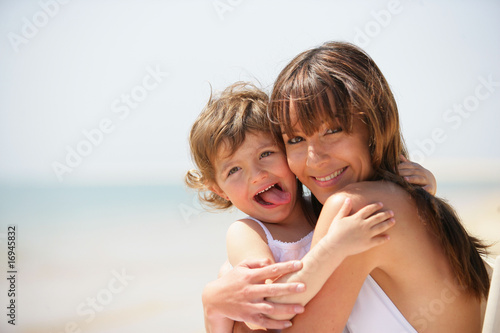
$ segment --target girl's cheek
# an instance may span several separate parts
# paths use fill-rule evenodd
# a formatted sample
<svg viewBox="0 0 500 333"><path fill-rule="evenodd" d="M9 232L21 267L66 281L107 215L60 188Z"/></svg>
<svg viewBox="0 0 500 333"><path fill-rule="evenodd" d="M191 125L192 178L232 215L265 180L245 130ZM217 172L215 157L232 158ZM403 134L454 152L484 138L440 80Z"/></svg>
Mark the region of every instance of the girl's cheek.
<svg viewBox="0 0 500 333"><path fill-rule="evenodd" d="M297 174L300 168L299 167L301 163L300 161L301 159L299 155L291 153L288 157L288 164L290 169L293 173Z"/></svg>

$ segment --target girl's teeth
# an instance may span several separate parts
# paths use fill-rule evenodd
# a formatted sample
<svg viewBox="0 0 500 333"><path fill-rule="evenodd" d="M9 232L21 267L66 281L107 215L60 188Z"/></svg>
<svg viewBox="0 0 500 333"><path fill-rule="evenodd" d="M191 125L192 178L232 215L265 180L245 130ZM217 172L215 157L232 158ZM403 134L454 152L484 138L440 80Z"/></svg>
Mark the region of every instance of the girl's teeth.
<svg viewBox="0 0 500 333"><path fill-rule="evenodd" d="M337 171L325 177L321 178L315 177L317 180L322 181L328 181L336 177L342 173L343 172L345 168L342 169Z"/></svg>
<svg viewBox="0 0 500 333"><path fill-rule="evenodd" d="M275 185L276 184L272 185L265 189L257 193L257 195L265 192L271 188L275 186Z"/></svg>

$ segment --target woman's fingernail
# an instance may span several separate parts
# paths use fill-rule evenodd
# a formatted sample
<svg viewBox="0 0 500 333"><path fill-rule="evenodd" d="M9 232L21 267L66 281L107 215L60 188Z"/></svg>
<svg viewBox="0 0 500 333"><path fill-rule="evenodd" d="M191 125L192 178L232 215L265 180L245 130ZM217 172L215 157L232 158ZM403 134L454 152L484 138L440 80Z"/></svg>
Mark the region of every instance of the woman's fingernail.
<svg viewBox="0 0 500 333"><path fill-rule="evenodd" d="M305 291L305 285L301 283L302 284L298 284L296 288L297 293L298 292L302 292Z"/></svg>
<svg viewBox="0 0 500 333"><path fill-rule="evenodd" d="M302 306L295 306L294 308L294 312L298 314L299 313L303 313L304 311L304 307Z"/></svg>
<svg viewBox="0 0 500 333"><path fill-rule="evenodd" d="M292 322L286 322L285 325L286 328L288 328L292 326Z"/></svg>
<svg viewBox="0 0 500 333"><path fill-rule="evenodd" d="M294 269L299 269L301 266L302 265L300 261L295 261L293 264Z"/></svg>

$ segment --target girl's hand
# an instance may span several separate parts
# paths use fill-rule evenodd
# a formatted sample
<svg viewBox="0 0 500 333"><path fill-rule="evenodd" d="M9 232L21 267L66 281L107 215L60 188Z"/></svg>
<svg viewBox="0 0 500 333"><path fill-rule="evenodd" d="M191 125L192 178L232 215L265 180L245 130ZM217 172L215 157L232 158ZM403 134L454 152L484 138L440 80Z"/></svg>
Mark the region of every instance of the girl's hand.
<svg viewBox="0 0 500 333"><path fill-rule="evenodd" d="M433 174L428 170L423 167L419 164L408 160L402 155L400 157L402 162L398 165L399 174L404 177L405 180L412 184L418 185L420 186L432 195L436 195L437 185L436 180Z"/></svg>
<svg viewBox="0 0 500 333"><path fill-rule="evenodd" d="M297 304L276 304L265 300L266 297L287 295L301 292L305 290L304 283L284 283L266 284L265 280L273 280L282 275L300 270L303 264L299 261L293 261L274 264L270 265L271 261L267 259L260 260L248 260L241 263L215 281L211 282L205 287L202 297L207 325L210 326L210 322L216 322L222 318L228 318L234 321L241 321L272 329L282 329L291 326L291 322L286 320L276 320L270 319L265 315L288 314L295 314L304 312L304 307Z"/></svg>
<svg viewBox="0 0 500 333"><path fill-rule="evenodd" d="M363 252L373 247L383 244L389 240L389 236L383 233L395 225L395 221L393 211L379 211L383 207L382 203L369 204L361 209L353 215L349 215L352 208L350 198L346 198L341 208L330 226L327 236L330 237L329 242L333 247L335 251L339 251L343 253L347 256Z"/></svg>

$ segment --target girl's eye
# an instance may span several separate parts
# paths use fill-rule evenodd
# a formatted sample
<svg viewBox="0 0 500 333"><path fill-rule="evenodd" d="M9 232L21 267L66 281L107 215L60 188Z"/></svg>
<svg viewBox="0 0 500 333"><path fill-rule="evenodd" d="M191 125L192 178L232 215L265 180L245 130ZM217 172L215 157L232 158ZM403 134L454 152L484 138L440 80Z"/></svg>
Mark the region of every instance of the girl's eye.
<svg viewBox="0 0 500 333"><path fill-rule="evenodd" d="M235 173L240 170L240 167L234 167L230 169L228 173L228 177L229 176Z"/></svg>
<svg viewBox="0 0 500 333"><path fill-rule="evenodd" d="M287 142L290 144L295 144L300 142L304 140L302 137L294 137L290 139Z"/></svg>
<svg viewBox="0 0 500 333"><path fill-rule="evenodd" d="M260 155L260 158L264 158L269 156L274 152L268 151L264 152Z"/></svg>
<svg viewBox="0 0 500 333"><path fill-rule="evenodd" d="M333 129L327 129L325 133L326 134L332 134L337 133L342 131L342 128L340 127Z"/></svg>

